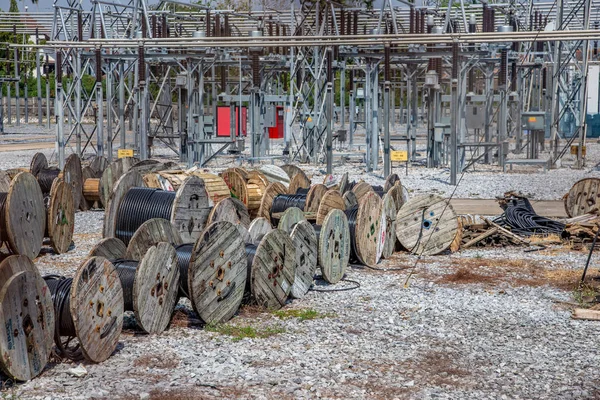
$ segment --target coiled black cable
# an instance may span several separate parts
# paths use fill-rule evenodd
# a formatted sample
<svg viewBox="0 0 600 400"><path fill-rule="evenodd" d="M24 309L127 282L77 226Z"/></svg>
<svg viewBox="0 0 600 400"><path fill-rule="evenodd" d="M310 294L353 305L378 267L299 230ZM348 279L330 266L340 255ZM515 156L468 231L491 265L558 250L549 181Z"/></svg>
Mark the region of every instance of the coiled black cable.
<svg viewBox="0 0 600 400"><path fill-rule="evenodd" d="M68 358L75 361L83 359L83 355L78 343L71 349L68 344L77 337L74 324L70 310L70 297L73 280L74 279L56 275L48 275L43 277L50 291L55 313L55 332L54 336L55 342L59 356ZM68 337L64 343L62 337Z"/></svg>
<svg viewBox="0 0 600 400"><path fill-rule="evenodd" d="M322 227L322 225L312 224L313 229L314 229L317 240L317 244L319 241L320 235Z"/></svg>
<svg viewBox="0 0 600 400"><path fill-rule="evenodd" d="M175 199L176 193L174 192L157 189L136 187L138 188L131 188L125 195L120 204L117 212L116 231L115 236L121 240L127 245L131 239L136 230L146 221L153 218L162 218L170 221L173 203Z"/></svg>
<svg viewBox="0 0 600 400"><path fill-rule="evenodd" d="M124 309L126 311L134 311L133 298L133 291L137 268L139 264L138 261L121 259L111 261L117 272L123 289Z"/></svg>
<svg viewBox="0 0 600 400"><path fill-rule="evenodd" d="M5 208L8 195L8 193L4 192L0 192L0 240L5 243L8 239L7 233L7 229L6 215Z"/></svg>
<svg viewBox="0 0 600 400"><path fill-rule="evenodd" d="M251 274L253 263L256 253L258 246L250 243L246 243L245 247L247 263L247 271L246 290L245 288L246 293L250 293L251 289Z"/></svg>
<svg viewBox="0 0 600 400"><path fill-rule="evenodd" d="M306 203L307 195L301 194L283 194L276 196L273 200L270 212L272 222L276 220L272 215L284 212L289 208L296 207L303 211L304 211Z"/></svg>
<svg viewBox="0 0 600 400"><path fill-rule="evenodd" d="M60 169L54 167L40 170L36 177L37 179L43 194L45 195L50 193L51 188L54 181L58 177L60 173Z"/></svg>
<svg viewBox="0 0 600 400"><path fill-rule="evenodd" d="M180 274L179 289L179 297L183 297L190 298L189 293L188 280L189 268L191 260L191 255L194 247L194 243L188 243L179 245L175 248L177 256L177 261Z"/></svg>
<svg viewBox="0 0 600 400"><path fill-rule="evenodd" d="M384 188L381 186L372 186L373 191L380 197L384 197L383 196L385 193Z"/></svg>
<svg viewBox="0 0 600 400"><path fill-rule="evenodd" d="M310 190L310 188L303 188L301 187L297 189L295 194L300 195L307 195Z"/></svg>
<svg viewBox="0 0 600 400"><path fill-rule="evenodd" d="M358 212L358 206L345 210L344 212L348 220L351 248L350 261L357 261L362 262L358 256L356 245L356 220Z"/></svg>
<svg viewBox="0 0 600 400"><path fill-rule="evenodd" d="M567 226L563 223L540 216L536 214L528 199L520 197L516 197L509 200L502 215L496 218L494 222L502 226L510 229L513 233L524 236L555 234L561 235Z"/></svg>

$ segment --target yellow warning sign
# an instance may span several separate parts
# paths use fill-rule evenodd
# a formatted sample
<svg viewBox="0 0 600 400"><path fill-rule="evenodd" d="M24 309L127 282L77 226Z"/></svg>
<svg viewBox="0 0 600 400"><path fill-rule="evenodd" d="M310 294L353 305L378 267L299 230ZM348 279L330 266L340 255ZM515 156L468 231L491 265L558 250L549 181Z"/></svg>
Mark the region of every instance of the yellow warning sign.
<svg viewBox="0 0 600 400"><path fill-rule="evenodd" d="M408 152L406 151L391 151L391 160L394 161L407 161L408 159Z"/></svg>
<svg viewBox="0 0 600 400"><path fill-rule="evenodd" d="M571 145L570 148L570 154L575 155L579 154L578 153L578 145ZM586 146L583 146L582 149L582 156L586 157Z"/></svg>
<svg viewBox="0 0 600 400"><path fill-rule="evenodd" d="M134 155L134 153L133 149L119 149L118 152L118 158L131 157L135 156Z"/></svg>
<svg viewBox="0 0 600 400"><path fill-rule="evenodd" d="M528 122L532 123L537 121L537 118L535 117L529 117L528 120Z"/></svg>

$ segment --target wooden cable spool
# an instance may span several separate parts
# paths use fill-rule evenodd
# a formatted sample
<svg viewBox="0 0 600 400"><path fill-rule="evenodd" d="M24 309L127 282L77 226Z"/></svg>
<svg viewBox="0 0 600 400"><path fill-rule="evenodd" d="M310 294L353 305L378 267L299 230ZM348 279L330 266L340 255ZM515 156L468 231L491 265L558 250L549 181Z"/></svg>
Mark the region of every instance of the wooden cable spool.
<svg viewBox="0 0 600 400"><path fill-rule="evenodd" d="M129 157L126 157L115 160L113 163L109 164L103 172L101 178L100 189L101 201L105 208L108 207L108 203L116 184L122 176L124 174L129 171L134 164L138 162L137 158Z"/></svg>
<svg viewBox="0 0 600 400"><path fill-rule="evenodd" d="M347 209L349 209L353 207L358 205L358 200L354 192L350 191L346 191L342 196L344 201L345 207Z"/></svg>
<svg viewBox="0 0 600 400"><path fill-rule="evenodd" d="M394 200L390 194L386 193L383 198L382 206L383 212L383 219L386 226L386 230L385 228L386 235L383 248L382 258L390 258L395 250L396 244L396 219L397 211Z"/></svg>
<svg viewBox="0 0 600 400"><path fill-rule="evenodd" d="M48 161L46 157L43 153L37 152L39 153L34 154L30 163L30 167L29 171L33 176L37 176L41 170L46 169L49 167Z"/></svg>
<svg viewBox="0 0 600 400"><path fill-rule="evenodd" d="M0 192L8 192L11 182L12 179L10 178L9 174L4 171L0 170Z"/></svg>
<svg viewBox="0 0 600 400"><path fill-rule="evenodd" d="M352 189L352 190L355 194L358 202L360 203L362 198L368 193L373 191L373 189L371 185L363 181L361 181L356 183Z"/></svg>
<svg viewBox="0 0 600 400"><path fill-rule="evenodd" d="M71 246L75 224L75 208L74 199L72 193L72 189L60 178L54 181L50 193L47 215L46 235L50 240L50 245L56 254L62 254L67 252Z"/></svg>
<svg viewBox="0 0 600 400"><path fill-rule="evenodd" d="M303 170L297 166L292 164L286 164L280 167L288 176L290 180L297 174L299 173L303 173Z"/></svg>
<svg viewBox="0 0 600 400"><path fill-rule="evenodd" d="M223 199L231 197L231 193L229 188L223 179L219 176L214 174L203 172L196 171L190 174L194 175L202 179L205 183L205 187L211 200L212 200L213 204L217 204Z"/></svg>
<svg viewBox="0 0 600 400"><path fill-rule="evenodd" d="M307 194L306 203L304 211L308 213L317 213L321 202L322 198L328 190L326 186L322 184L317 184L312 186Z"/></svg>
<svg viewBox="0 0 600 400"><path fill-rule="evenodd" d="M47 364L52 351L55 320L54 308L51 296L47 286L32 262L27 256L14 255L7 258L0 263L0 324L3 333L0 337L0 369L12 379L19 381L27 381L41 374Z"/></svg>
<svg viewBox="0 0 600 400"><path fill-rule="evenodd" d="M236 227L228 221L220 221L208 225L194 246L189 267L188 278L188 288L193 307L203 321L208 324L223 323L232 318L241 304L247 280L247 265L244 242Z"/></svg>
<svg viewBox="0 0 600 400"><path fill-rule="evenodd" d="M273 310L281 308L285 303L290 293L295 278L296 260L296 250L292 241L287 233L278 229L274 229L265 235L257 247L252 263L251 272L251 292L254 299L259 306L269 310Z"/></svg>
<svg viewBox="0 0 600 400"><path fill-rule="evenodd" d="M338 209L344 211L346 208L345 202L339 191L334 189L329 189L322 197L317 211L316 220L316 224L321 225L325 218L332 209Z"/></svg>
<svg viewBox="0 0 600 400"><path fill-rule="evenodd" d="M96 178L101 178L104 171L108 166L109 164L107 158L103 156L94 156L88 166L93 173L93 177Z"/></svg>
<svg viewBox="0 0 600 400"><path fill-rule="evenodd" d="M88 257L101 257L105 258L109 260L115 260L121 258L128 258L135 259L132 257L126 257L127 248L123 242L119 239L115 238L106 238L101 240L89 251Z"/></svg>
<svg viewBox="0 0 600 400"><path fill-rule="evenodd" d="M38 183L34 176L27 172L21 172L11 181L8 192L0 193L0 197L4 199L4 205L0 209L0 240L8 245L9 250L13 253L27 256L32 259L36 257L41 249L46 228L46 211L43 196Z"/></svg>
<svg viewBox="0 0 600 400"><path fill-rule="evenodd" d="M248 231L251 221L247 208L240 200L233 198L227 198L220 201L210 212L208 218L207 225L219 221L227 221L235 225L243 239L245 243L250 241L250 236Z"/></svg>
<svg viewBox="0 0 600 400"><path fill-rule="evenodd" d="M311 184L311 181L305 173L301 170L297 173L292 177L291 177L288 189L288 194L295 194L299 188L310 188Z"/></svg>
<svg viewBox="0 0 600 400"><path fill-rule="evenodd" d="M318 246L316 234L312 225L307 220L301 220L293 226L290 236L296 252L296 269L294 281L289 295L294 298L300 298L304 297L312 285L317 265L318 257Z"/></svg>
<svg viewBox="0 0 600 400"><path fill-rule="evenodd" d="M354 223L355 228L354 243L355 255L359 261L365 265L372 266L376 265L379 261L381 257L386 236L385 225L382 220L382 201L380 197L371 190L365 194L360 201ZM349 219L349 224L353 223Z"/></svg>
<svg viewBox="0 0 600 400"><path fill-rule="evenodd" d="M143 223L135 232L126 248L126 250L123 254L126 259L141 260L149 249L159 243L164 242L171 244L175 247L184 243L178 230L167 220L160 218L154 218Z"/></svg>
<svg viewBox="0 0 600 400"><path fill-rule="evenodd" d="M571 188L567 194L563 197L564 201L564 207L567 214L570 218L586 214L600 214L600 178L585 178L576 182Z"/></svg>
<svg viewBox="0 0 600 400"><path fill-rule="evenodd" d="M78 209L83 197L83 177L81 161L77 154L72 154L67 157L64 167L59 177L63 179L66 184L70 186L73 194L73 201Z"/></svg>
<svg viewBox="0 0 600 400"><path fill-rule="evenodd" d="M290 207L284 212L279 221L277 228L284 231L290 235L294 227L298 222L302 221L306 221L305 215L304 215L303 211L296 207Z"/></svg>
<svg viewBox="0 0 600 400"><path fill-rule="evenodd" d="M279 183L286 187L286 192L287 194L287 189L290 183L290 178L286 172L280 167L273 165L262 165L259 170L262 174L267 178L270 183Z"/></svg>
<svg viewBox="0 0 600 400"><path fill-rule="evenodd" d="M398 210L404 205L407 200L408 202L408 197L405 193L405 191L404 187L398 184L388 190L386 194L390 195L394 201L397 210Z"/></svg>
<svg viewBox="0 0 600 400"><path fill-rule="evenodd" d="M252 221L248 229L250 237L249 243L256 245L258 245L264 236L273 229L272 225L271 225L270 221L263 217L259 217L252 220Z"/></svg>
<svg viewBox="0 0 600 400"><path fill-rule="evenodd" d="M69 303L57 304L60 297L56 291L57 280L51 277L44 278L53 294L56 322L55 342L61 355L66 355L72 359L78 359L82 356L92 362L98 363L107 359L116 349L122 328L124 307L123 289L117 272L111 262L101 257L90 257L78 269L70 285L69 290L64 292L64 297L69 299ZM73 341L76 337L78 342L73 349Z"/></svg>
<svg viewBox="0 0 600 400"><path fill-rule="evenodd" d="M349 176L348 172L345 172L340 180L339 187L339 191L343 196L346 192L350 191L348 190L349 180Z"/></svg>
<svg viewBox="0 0 600 400"><path fill-rule="evenodd" d="M438 254L448 249L455 238L459 227L456 214L448 201L436 195L431 194L412 198L401 207L397 214L396 221L396 235L402 246L412 254L423 255L433 255Z"/></svg>
<svg viewBox="0 0 600 400"><path fill-rule="evenodd" d="M325 176L323 181L323 185L325 185L327 189L338 189L339 187L340 182L340 178L336 177L331 174L329 174Z"/></svg>
<svg viewBox="0 0 600 400"><path fill-rule="evenodd" d="M316 229L318 244L318 262L324 279L328 282L334 284L340 281L345 273L350 257L350 235L348 221L346 216L343 211L335 209L330 211L324 220L322 225Z"/></svg>
<svg viewBox="0 0 600 400"><path fill-rule="evenodd" d="M258 213L258 217L263 217L272 222L270 213L273 200L277 195L282 194L286 194L286 189L284 185L276 182L269 184L265 190L261 201Z"/></svg>
<svg viewBox="0 0 600 400"><path fill-rule="evenodd" d="M84 180L83 193L85 199L92 203L96 202L102 204L101 200L100 191L100 178L88 178Z"/></svg>
<svg viewBox="0 0 600 400"><path fill-rule="evenodd" d="M158 160L150 159L139 161L135 163L131 166L131 169L137 171L143 176L144 174L163 171L171 169L175 164L170 162L164 163Z"/></svg>
<svg viewBox="0 0 600 400"><path fill-rule="evenodd" d="M110 191L110 198L104 200L105 208L105 215L103 227L103 237L106 238L115 237L117 220L117 212L122 199L129 190L130 189L136 187L145 187L145 184L140 174L135 171L130 171L120 176ZM110 170L112 165L103 173L105 174ZM104 180L105 176L104 174L102 179Z"/></svg>
<svg viewBox="0 0 600 400"><path fill-rule="evenodd" d="M397 185L401 185L401 181L399 176L395 173L391 173L386 179L384 186L384 192L388 192L391 188Z"/></svg>

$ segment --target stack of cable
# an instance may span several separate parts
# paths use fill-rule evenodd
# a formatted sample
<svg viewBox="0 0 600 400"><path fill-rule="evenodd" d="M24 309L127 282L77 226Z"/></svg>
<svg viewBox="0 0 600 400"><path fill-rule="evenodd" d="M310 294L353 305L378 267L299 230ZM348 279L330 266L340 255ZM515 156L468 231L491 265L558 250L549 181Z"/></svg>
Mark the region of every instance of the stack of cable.
<svg viewBox="0 0 600 400"><path fill-rule="evenodd" d="M528 199L520 196L512 195L504 199L502 206L505 212L493 221L503 227L510 229L514 233L521 236L544 235L556 234L561 235L565 228L565 224L554 220L537 215Z"/></svg>

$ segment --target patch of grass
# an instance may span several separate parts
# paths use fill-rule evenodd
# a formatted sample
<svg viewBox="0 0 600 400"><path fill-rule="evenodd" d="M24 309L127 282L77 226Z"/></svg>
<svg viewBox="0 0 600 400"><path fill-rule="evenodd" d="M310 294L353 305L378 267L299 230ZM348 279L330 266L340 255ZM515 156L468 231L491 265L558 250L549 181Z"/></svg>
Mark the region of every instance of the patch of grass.
<svg viewBox="0 0 600 400"><path fill-rule="evenodd" d="M573 294L574 300L578 303L583 307L589 307L595 303L598 296L600 296L600 293L597 287L595 287L589 283L584 282L581 286L578 285L574 290Z"/></svg>
<svg viewBox="0 0 600 400"><path fill-rule="evenodd" d="M335 316L335 314L326 313L328 314L321 313L313 309L288 309L284 310L279 310L272 313L279 318L283 320L294 318L297 318L301 321L309 320L318 319Z"/></svg>
<svg viewBox="0 0 600 400"><path fill-rule="evenodd" d="M245 338L249 338L254 339L259 338L261 339L270 337L279 334L284 333L285 329L281 327L273 327L257 328L250 326L240 326L229 324L210 324L205 327L206 331L218 333L222 335L230 336L235 343Z"/></svg>

